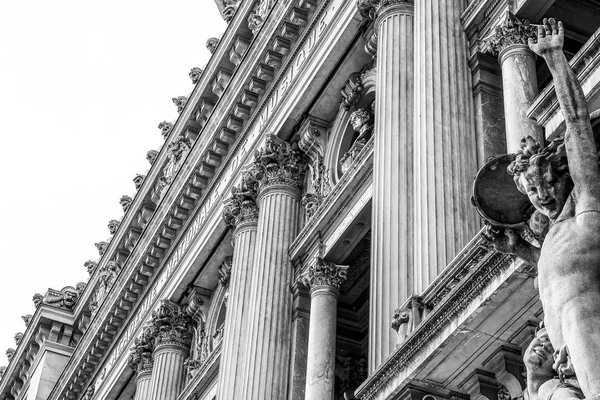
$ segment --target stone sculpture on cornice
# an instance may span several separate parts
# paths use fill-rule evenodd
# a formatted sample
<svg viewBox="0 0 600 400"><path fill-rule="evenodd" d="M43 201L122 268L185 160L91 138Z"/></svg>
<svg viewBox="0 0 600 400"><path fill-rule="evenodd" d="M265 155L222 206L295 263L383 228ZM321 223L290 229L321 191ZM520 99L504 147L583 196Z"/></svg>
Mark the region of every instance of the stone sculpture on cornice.
<svg viewBox="0 0 600 400"><path fill-rule="evenodd" d="M253 10L248 18L248 28L256 35L264 23L270 11L277 2L274 0L258 0Z"/></svg>
<svg viewBox="0 0 600 400"><path fill-rule="evenodd" d="M8 348L5 353L7 358L9 362L11 361L14 355L15 351L16 350L12 348Z"/></svg>
<svg viewBox="0 0 600 400"><path fill-rule="evenodd" d="M238 8L241 3L241 0L222 0L223 8L221 11L221 13L224 19L227 23L231 22Z"/></svg>
<svg viewBox="0 0 600 400"><path fill-rule="evenodd" d="M112 286L116 280L120 271L120 269L116 263L112 260L110 260L100 268L98 276L98 285L90 301L90 305L89 306L93 316L106 296Z"/></svg>
<svg viewBox="0 0 600 400"><path fill-rule="evenodd" d="M97 267L97 262L89 260L84 263L84 267L85 267L89 275L92 275L95 271Z"/></svg>
<svg viewBox="0 0 600 400"><path fill-rule="evenodd" d="M22 320L23 319L26 329L28 327L30 323L33 316L30 314L26 314L28 315L22 316Z"/></svg>
<svg viewBox="0 0 600 400"><path fill-rule="evenodd" d="M203 69L196 67L194 67L190 70L189 75L190 79L191 79L193 84L197 84L199 81L203 73Z"/></svg>
<svg viewBox="0 0 600 400"><path fill-rule="evenodd" d="M179 170L191 148L192 144L189 138L181 135L168 145L168 161L166 165L163 169L163 175L158 179L156 191L161 198L165 190L171 183L178 170Z"/></svg>
<svg viewBox="0 0 600 400"><path fill-rule="evenodd" d="M206 46L210 53L213 54L216 50L218 47L220 40L221 39L214 37L212 37L208 39L206 43Z"/></svg>
<svg viewBox="0 0 600 400"><path fill-rule="evenodd" d="M146 155L146 158L151 165L153 165L158 155L158 151L156 150L149 150Z"/></svg>
<svg viewBox="0 0 600 400"><path fill-rule="evenodd" d="M6 371L7 367L5 366L1 366L0 369L0 380L2 379Z"/></svg>
<svg viewBox="0 0 600 400"><path fill-rule="evenodd" d="M127 212L129 209L133 200L131 196L125 195L124 195L120 198L119 202L122 207L124 213L128 213Z"/></svg>
<svg viewBox="0 0 600 400"><path fill-rule="evenodd" d="M297 143L290 144L273 135L268 135L264 147L254 153L254 162L250 171L253 177L259 184L259 192L268 186L273 184L282 185L287 185L296 189L302 188L307 166L306 165L306 157L304 153L300 151Z"/></svg>
<svg viewBox="0 0 600 400"><path fill-rule="evenodd" d="M35 308L38 308L42 303L44 299L44 296L38 293L35 293L32 299L34 303Z"/></svg>
<svg viewBox="0 0 600 400"><path fill-rule="evenodd" d="M78 300L81 293L82 289L74 287L67 286L59 292L53 291L49 291L43 299L43 303L56 306L63 309L72 310L75 306Z"/></svg>
<svg viewBox="0 0 600 400"><path fill-rule="evenodd" d="M18 346L21 342L23 338L23 333L21 332L19 332L14 335L15 344Z"/></svg>
<svg viewBox="0 0 600 400"><path fill-rule="evenodd" d="M162 138L166 140L171 132L173 127L173 124L169 122L165 121L164 121L160 123L159 123L158 127L161 131ZM174 101L175 103L175 98Z"/></svg>
<svg viewBox="0 0 600 400"><path fill-rule="evenodd" d="M109 221L108 226L109 231L110 235L114 235L117 231L120 224L120 221L113 219Z"/></svg>
<svg viewBox="0 0 600 400"><path fill-rule="evenodd" d="M136 175L133 180L135 189L138 190L139 190L143 183L146 177L146 175L142 174L136 174Z"/></svg>
<svg viewBox="0 0 600 400"><path fill-rule="evenodd" d="M109 243L105 241L101 241L97 243L95 243L95 247L96 247L99 253L100 257L102 257L106 251L109 245Z"/></svg>
<svg viewBox="0 0 600 400"><path fill-rule="evenodd" d="M232 187L232 196L224 202L223 216L224 222L228 225L234 228L245 222L254 221L258 221L258 208L256 203L257 191L257 183L247 172L242 178L241 184L237 187Z"/></svg>
<svg viewBox="0 0 600 400"><path fill-rule="evenodd" d="M506 229L497 236L489 238L498 251L515 254L537 267L539 289L547 332L556 349L553 369L560 371L572 364L586 397L600 395L600 342L598 338L600 327L600 237L600 172L598 165L598 154L585 95L563 52L564 28L560 22L545 19L543 25L538 27L537 40L529 40L530 49L545 60L554 79L555 90L566 125L565 137L557 139L544 148L531 137L522 140L522 148L508 168L519 191L524 193L536 210L550 218L550 227L541 249L524 242L513 229Z"/></svg>
<svg viewBox="0 0 600 400"><path fill-rule="evenodd" d="M177 112L180 113L182 112L184 108L187 103L188 99L186 96L177 96L179 97L172 98L173 103L175 104L177 108Z"/></svg>

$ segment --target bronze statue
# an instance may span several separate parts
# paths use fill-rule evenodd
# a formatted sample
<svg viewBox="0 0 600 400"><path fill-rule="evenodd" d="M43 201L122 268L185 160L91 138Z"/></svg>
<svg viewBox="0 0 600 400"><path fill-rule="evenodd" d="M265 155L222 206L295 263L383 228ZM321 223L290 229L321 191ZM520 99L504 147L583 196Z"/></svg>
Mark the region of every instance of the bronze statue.
<svg viewBox="0 0 600 400"><path fill-rule="evenodd" d="M504 234L491 239L497 251L516 254L538 268L538 283L548 334L556 349L553 368L559 372L569 370L571 361L585 397L600 396L600 232L600 175L597 150L584 93L562 50L564 41L564 29L562 23L544 19L544 23L538 29L537 41L530 38L529 47L546 61L554 80L556 93L566 124L565 138L554 141L544 149L531 138L523 139L522 147L509 169L519 190L526 194L536 210L549 218L551 224L540 249L532 246L513 230L506 228Z"/></svg>

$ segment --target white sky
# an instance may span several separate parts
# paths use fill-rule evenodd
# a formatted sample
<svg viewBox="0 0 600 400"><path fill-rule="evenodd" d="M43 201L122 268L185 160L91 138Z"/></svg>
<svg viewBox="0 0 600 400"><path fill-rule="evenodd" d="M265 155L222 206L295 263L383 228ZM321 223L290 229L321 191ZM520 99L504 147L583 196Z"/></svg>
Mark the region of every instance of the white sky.
<svg viewBox="0 0 600 400"><path fill-rule="evenodd" d="M148 150L158 148L164 142L156 125L163 120L174 121L178 113L170 98L191 93L193 87L188 75L191 66L203 67L211 56L204 44L209 37L222 35L226 26L212 0L0 0L0 141L2 181L0 188L0 365L6 365L5 348L15 348L14 334L25 330L21 315L35 313L32 297L36 292L44 294L48 288L60 289L87 279L84 261L99 259L94 243L109 238L107 226L110 219L120 219L123 213L118 201L123 194L133 195L135 190L132 180L136 173L145 173L150 167L144 156Z"/></svg>

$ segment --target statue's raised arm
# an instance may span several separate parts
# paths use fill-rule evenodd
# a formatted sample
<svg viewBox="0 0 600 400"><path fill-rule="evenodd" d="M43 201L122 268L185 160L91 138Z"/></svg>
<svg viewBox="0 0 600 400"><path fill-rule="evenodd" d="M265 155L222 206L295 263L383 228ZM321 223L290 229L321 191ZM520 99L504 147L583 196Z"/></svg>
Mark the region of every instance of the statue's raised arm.
<svg viewBox="0 0 600 400"><path fill-rule="evenodd" d="M564 28L562 22L552 19L544 20L544 24L538 27L537 43L532 37L529 42L530 49L545 60L553 76L556 94L566 123L565 143L570 175L574 185L573 189L576 202L576 209L577 213L590 209L599 210L600 190L600 172L598 168L598 156L586 100L582 89L563 52L564 34Z"/></svg>

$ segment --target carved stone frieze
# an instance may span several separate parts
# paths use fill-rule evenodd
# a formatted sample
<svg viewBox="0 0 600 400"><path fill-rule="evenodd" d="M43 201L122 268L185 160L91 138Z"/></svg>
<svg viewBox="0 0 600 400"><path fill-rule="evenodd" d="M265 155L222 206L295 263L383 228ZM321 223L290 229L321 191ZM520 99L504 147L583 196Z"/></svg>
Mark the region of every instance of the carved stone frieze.
<svg viewBox="0 0 600 400"><path fill-rule="evenodd" d="M509 12L507 15L502 25L496 27L495 33L488 43L490 51L493 55L497 55L510 46L515 45L527 45L529 38L537 38L537 27L532 25L528 20L518 18Z"/></svg>
<svg viewBox="0 0 600 400"><path fill-rule="evenodd" d="M306 170L306 156L301 152L296 143L290 144L273 135L269 135L263 148L255 152L254 157L254 161L251 171L252 177L259 182L259 192L269 185L277 184L287 185L297 189L302 188Z"/></svg>
<svg viewBox="0 0 600 400"><path fill-rule="evenodd" d="M223 212L223 218L226 224L230 225L233 228L244 222L254 221L258 221L258 207L256 203L257 193L257 183L250 175L246 174L242 179L240 186L232 188L232 195L229 199L225 201Z"/></svg>
<svg viewBox="0 0 600 400"><path fill-rule="evenodd" d="M201 77L203 73L203 69L196 67L194 67L190 70L189 75L190 79L191 79L193 84L197 84Z"/></svg>
<svg viewBox="0 0 600 400"><path fill-rule="evenodd" d="M255 36L263 25L270 11L277 2L274 0L258 0L253 10L250 14L248 18L248 27Z"/></svg>
<svg viewBox="0 0 600 400"><path fill-rule="evenodd" d="M132 196L124 195L120 198L119 202L123 210L125 214L129 209L133 200L131 197Z"/></svg>
<svg viewBox="0 0 600 400"><path fill-rule="evenodd" d="M158 127L161 131L161 136L162 134L163 139L167 139L173 128L173 124L169 122L165 121L159 123ZM175 99L173 99L173 100L175 104L179 106L177 102L174 100L179 99L179 97ZM180 112L179 108L177 112Z"/></svg>
<svg viewBox="0 0 600 400"><path fill-rule="evenodd" d="M186 96L177 96L179 97L172 98L173 103L175 104L177 108L177 112L180 113L182 112L184 108L187 103L188 99Z"/></svg>
<svg viewBox="0 0 600 400"><path fill-rule="evenodd" d="M89 260L84 263L84 267L85 267L89 275L92 275L95 271L97 267L97 262Z"/></svg>
<svg viewBox="0 0 600 400"><path fill-rule="evenodd" d="M163 169L163 175L158 179L155 190L154 192L157 200L162 198L166 188L170 185L190 150L192 145L191 141L186 136L181 135L168 145L168 161L166 165Z"/></svg>
<svg viewBox="0 0 600 400"><path fill-rule="evenodd" d="M120 224L120 221L114 219L109 221L108 226L109 231L110 235L114 235L117 231Z"/></svg>
<svg viewBox="0 0 600 400"><path fill-rule="evenodd" d="M229 282L231 274L232 266L232 257L226 257L225 259L219 268L219 281L222 286L227 286Z"/></svg>
<svg viewBox="0 0 600 400"><path fill-rule="evenodd" d="M153 353L155 345L155 339L157 333L155 327L151 325L144 328L142 335L134 340L134 345L131 350L128 360L128 366L139 374L151 370L153 366Z"/></svg>
<svg viewBox="0 0 600 400"><path fill-rule="evenodd" d="M156 340L155 344L157 347L161 345L172 345L180 347L186 350L190 348L193 336L192 319L179 305L167 300L163 300L160 305L157 311L153 311L152 323L156 331Z"/></svg>
<svg viewBox="0 0 600 400"><path fill-rule="evenodd" d="M64 288L60 291L49 289L43 299L43 303L55 306L61 308L69 310L73 310L79 298L81 293L85 287L85 283L81 283L74 287L68 286Z"/></svg>
<svg viewBox="0 0 600 400"><path fill-rule="evenodd" d="M309 266L307 270L302 274L301 279L303 284L312 290L319 287L330 287L338 290L346 279L348 266L337 265L333 262L327 261L317 256L316 262Z"/></svg>
<svg viewBox="0 0 600 400"><path fill-rule="evenodd" d="M212 37L208 39L206 43L206 46L210 53L213 54L216 50L219 44L220 40L221 39L214 37Z"/></svg>
<svg viewBox="0 0 600 400"><path fill-rule="evenodd" d="M356 4L358 10L363 20L364 21L375 20L380 13L388 7L399 4L412 5L414 4L414 0L358 0Z"/></svg>
<svg viewBox="0 0 600 400"><path fill-rule="evenodd" d="M149 150L146 155L146 158L151 165L153 165L158 155L158 151L154 150Z"/></svg>

